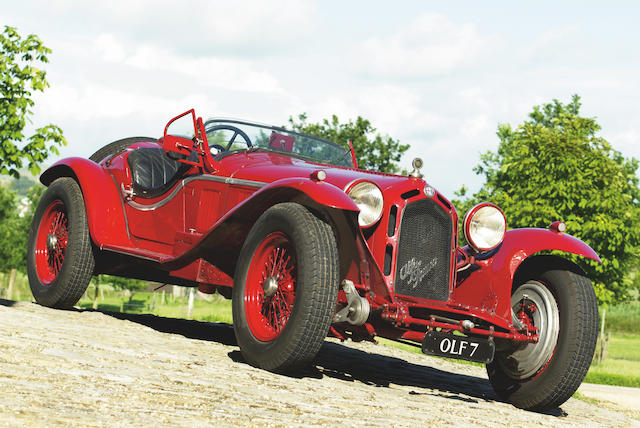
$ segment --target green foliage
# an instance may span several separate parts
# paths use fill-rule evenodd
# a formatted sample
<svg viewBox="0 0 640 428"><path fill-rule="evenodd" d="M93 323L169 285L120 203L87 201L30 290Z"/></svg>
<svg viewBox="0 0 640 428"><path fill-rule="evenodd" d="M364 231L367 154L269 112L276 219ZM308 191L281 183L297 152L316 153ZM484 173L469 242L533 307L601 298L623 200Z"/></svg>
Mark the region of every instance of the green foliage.
<svg viewBox="0 0 640 428"><path fill-rule="evenodd" d="M387 135L383 136L378 133L368 120L358 116L355 122L351 120L346 123L341 123L336 115L332 116L330 120L324 119L318 123L308 123L306 113L298 115L297 120L290 116L289 123L293 130L329 140L348 147L348 140L353 143L359 168L390 173L396 173L400 170L396 163L400 161L402 154L409 149L409 145L404 145Z"/></svg>
<svg viewBox="0 0 640 428"><path fill-rule="evenodd" d="M28 205L27 209L23 211L21 217L18 208L19 199L17 194L9 188L0 186L0 272L4 272L9 270L15 268L22 272L26 272L26 268L27 240L35 208L45 188L39 184L34 184L26 193Z"/></svg>
<svg viewBox="0 0 640 428"><path fill-rule="evenodd" d="M0 271L3 272L13 268L23 267L26 254L26 245L23 245L23 240L19 230L19 220L16 210L15 193L0 185Z"/></svg>
<svg viewBox="0 0 640 428"><path fill-rule="evenodd" d="M605 304L625 298L632 279L625 275L637 259L637 249L640 242L640 193L636 173L639 162L635 159L626 159L606 141L597 135L600 128L595 119L579 116L580 98L575 94L567 105L558 101L535 107L528 121L514 129L506 124L499 125L497 134L500 140L497 152L487 152L481 155L481 162L473 171L484 176L486 181L481 190L470 198L454 202L461 212L479 201L492 201L503 209L510 227L547 227L552 221L565 220L568 232L586 242L601 256L602 264L579 261L592 279L600 301ZM457 195L463 199L466 191L462 189Z"/></svg>
<svg viewBox="0 0 640 428"><path fill-rule="evenodd" d="M23 165L23 160L27 160L27 167L35 175L40 171L39 164L52 153L58 154L57 146L67 145L60 127L52 124L36 129L34 134L27 138L23 132L33 108L32 91L43 91L48 85L45 71L37 67L38 63L47 63L51 50L44 46L39 38L32 34L22 39L14 27L5 26L4 30L0 35L0 88L1 92L0 103L0 173L19 177L19 170Z"/></svg>

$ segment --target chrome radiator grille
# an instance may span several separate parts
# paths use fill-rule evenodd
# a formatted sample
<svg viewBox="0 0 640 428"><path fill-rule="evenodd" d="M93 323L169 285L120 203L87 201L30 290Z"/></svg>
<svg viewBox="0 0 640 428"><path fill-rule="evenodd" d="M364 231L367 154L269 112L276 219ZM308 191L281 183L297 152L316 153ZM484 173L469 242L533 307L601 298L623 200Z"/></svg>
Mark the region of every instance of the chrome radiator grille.
<svg viewBox="0 0 640 428"><path fill-rule="evenodd" d="M450 270L452 254L452 236L453 228L451 216L439 205L431 199L423 199L407 205L403 212L400 226L395 279L395 293L403 295L445 301L449 299Z"/></svg>

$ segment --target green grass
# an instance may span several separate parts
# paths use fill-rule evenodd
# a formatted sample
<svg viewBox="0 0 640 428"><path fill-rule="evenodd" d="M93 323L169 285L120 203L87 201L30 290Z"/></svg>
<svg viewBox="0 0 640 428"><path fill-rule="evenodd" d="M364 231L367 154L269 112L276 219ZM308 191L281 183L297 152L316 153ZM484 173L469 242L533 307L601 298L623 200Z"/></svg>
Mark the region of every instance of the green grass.
<svg viewBox="0 0 640 428"><path fill-rule="evenodd" d="M608 346L607 357L601 364L594 360L585 379L585 382L601 384L635 387L640 388L640 335L624 333L612 333Z"/></svg>
<svg viewBox="0 0 640 428"><path fill-rule="evenodd" d="M629 333L640 335L640 302L631 302L623 303L607 308L605 319L605 327L607 331Z"/></svg>
<svg viewBox="0 0 640 428"><path fill-rule="evenodd" d="M129 313L149 313L159 316L171 318L187 318L188 297L182 297L174 298L171 294L165 293L165 303L162 302L161 293L156 293L156 302L153 306L153 293L149 292L135 293L130 301L119 293L106 292L104 299L98 299L97 309L111 311L123 311ZM191 319L202 321L232 323L231 302L219 295L212 295L210 301L195 299ZM91 290L80 301L78 305L83 308L91 308L93 304L93 294Z"/></svg>

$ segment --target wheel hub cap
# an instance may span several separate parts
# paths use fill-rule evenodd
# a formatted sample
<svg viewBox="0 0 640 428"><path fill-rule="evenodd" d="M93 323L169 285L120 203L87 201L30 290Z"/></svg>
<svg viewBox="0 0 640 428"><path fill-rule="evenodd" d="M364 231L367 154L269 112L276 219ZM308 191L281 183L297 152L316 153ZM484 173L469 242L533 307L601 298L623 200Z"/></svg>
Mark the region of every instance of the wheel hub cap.
<svg viewBox="0 0 640 428"><path fill-rule="evenodd" d="M278 276L270 276L264 281L263 288L264 292L264 296L267 297L273 296L276 292L278 288Z"/></svg>
<svg viewBox="0 0 640 428"><path fill-rule="evenodd" d="M48 234L47 237L47 249L52 252L56 250L58 241L56 235L52 234Z"/></svg>
<svg viewBox="0 0 640 428"><path fill-rule="evenodd" d="M559 310L554 296L544 284L537 281L531 280L517 288L512 297L512 308L517 317L525 324L535 327L538 331L538 342L526 344L499 361L506 373L514 379L526 379L539 373L547 364L551 358L557 343L560 328L559 323Z"/></svg>

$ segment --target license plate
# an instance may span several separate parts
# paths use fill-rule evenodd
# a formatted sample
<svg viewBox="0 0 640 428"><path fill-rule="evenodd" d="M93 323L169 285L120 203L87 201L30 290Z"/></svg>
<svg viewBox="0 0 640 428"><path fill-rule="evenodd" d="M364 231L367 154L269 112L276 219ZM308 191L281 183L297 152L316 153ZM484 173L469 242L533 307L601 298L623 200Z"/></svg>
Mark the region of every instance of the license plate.
<svg viewBox="0 0 640 428"><path fill-rule="evenodd" d="M480 338L474 338L433 331L428 331L425 335L422 345L422 351L426 354L477 362L486 363L490 363L493 359L495 351L495 346L494 342L488 339Z"/></svg>

